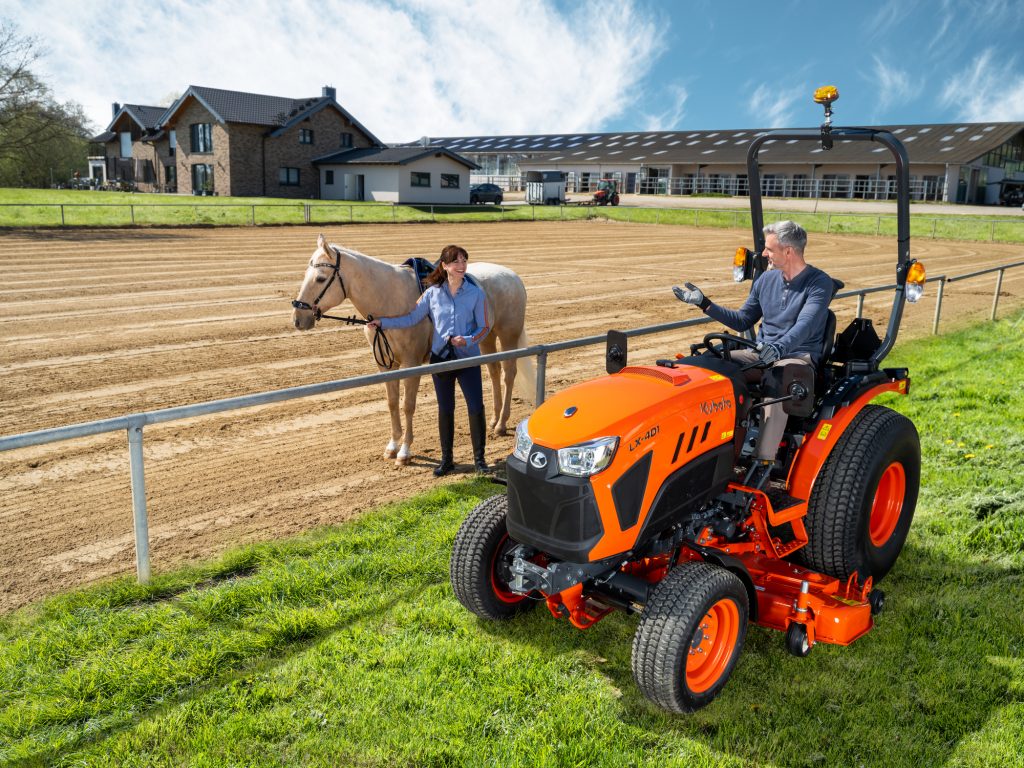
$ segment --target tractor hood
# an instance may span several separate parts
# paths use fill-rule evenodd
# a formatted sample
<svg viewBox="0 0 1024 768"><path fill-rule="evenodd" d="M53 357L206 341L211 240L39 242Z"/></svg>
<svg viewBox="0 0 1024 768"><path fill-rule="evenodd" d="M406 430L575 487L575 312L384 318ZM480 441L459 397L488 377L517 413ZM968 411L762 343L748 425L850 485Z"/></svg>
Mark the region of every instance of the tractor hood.
<svg viewBox="0 0 1024 768"><path fill-rule="evenodd" d="M533 442L555 450L603 437L616 437L627 440L653 420L657 422L661 416L669 417L679 411L702 412L707 416L726 410L735 413L733 384L723 375L701 368L686 366L671 368L652 366L625 367L619 372L572 386L547 399L529 419L527 429Z"/></svg>

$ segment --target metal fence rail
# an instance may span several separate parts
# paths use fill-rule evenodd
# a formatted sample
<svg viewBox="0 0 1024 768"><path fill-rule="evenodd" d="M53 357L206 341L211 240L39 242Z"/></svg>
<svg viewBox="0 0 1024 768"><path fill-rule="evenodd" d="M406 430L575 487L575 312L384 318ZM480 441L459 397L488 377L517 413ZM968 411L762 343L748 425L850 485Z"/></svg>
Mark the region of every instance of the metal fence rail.
<svg viewBox="0 0 1024 768"><path fill-rule="evenodd" d="M537 357L536 383L537 405L544 401L547 357L551 353L606 343L606 333L475 357L471 359L441 363L223 399L24 433L0 438L0 452L123 430L127 430L138 582L147 583L151 576L143 455L143 426L354 389L415 376L420 376L526 357ZM1024 260L953 277L935 276L927 282L939 282L933 331L937 334L944 283L964 280L998 271L994 300L990 319L995 320L1004 272L1024 265ZM700 317L633 329L624 332L627 337L636 337L693 327L713 322L709 317ZM865 295L895 289L895 284L847 291L836 295L836 299L857 297L857 317L862 316Z"/></svg>

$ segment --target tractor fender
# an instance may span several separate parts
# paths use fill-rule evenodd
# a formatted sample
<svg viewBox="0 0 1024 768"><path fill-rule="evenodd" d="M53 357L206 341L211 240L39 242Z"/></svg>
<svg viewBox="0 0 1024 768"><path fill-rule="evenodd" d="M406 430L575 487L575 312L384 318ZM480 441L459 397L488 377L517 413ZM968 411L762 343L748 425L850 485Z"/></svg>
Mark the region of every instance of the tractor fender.
<svg viewBox="0 0 1024 768"><path fill-rule="evenodd" d="M739 559L714 548L706 547L688 541L685 546L697 554L705 561L725 569L735 574L743 584L747 592L749 608L749 618L751 622L756 621L758 609L757 591L752 578L744 562Z"/></svg>
<svg viewBox="0 0 1024 768"><path fill-rule="evenodd" d="M885 374L870 377L865 381L858 377L846 391L840 402L829 403L827 398L822 410L822 416L808 431L793 460L788 478L789 494L797 498L809 499L814 484L821 469L847 428L860 411L875 398L886 392L908 393L911 381L904 370L887 370ZM841 393L849 379L833 389Z"/></svg>

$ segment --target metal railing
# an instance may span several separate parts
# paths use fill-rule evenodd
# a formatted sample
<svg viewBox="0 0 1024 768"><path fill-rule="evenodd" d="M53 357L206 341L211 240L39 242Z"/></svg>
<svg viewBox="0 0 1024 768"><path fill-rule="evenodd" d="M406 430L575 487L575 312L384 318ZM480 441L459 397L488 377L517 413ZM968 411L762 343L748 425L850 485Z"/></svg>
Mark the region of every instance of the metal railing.
<svg viewBox="0 0 1024 768"><path fill-rule="evenodd" d="M151 576L143 455L143 430L145 426L353 389L403 379L526 357L536 357L536 406L545 399L547 357L551 353L606 343L606 333L586 337L474 357L470 359L428 365L182 406L24 433L0 438L0 452L123 430L127 431L133 512L137 578L140 583L147 583ZM1024 265L1024 260L1012 263L953 277L943 275L930 278L928 282L940 282L932 333L937 333L942 301L943 285L998 271L995 294L990 319L995 320L1004 272ZM624 332L627 337L636 337L697 326L713 322L710 317L698 317L693 319L642 327ZM857 318L863 315L864 295L895 289L895 284L847 291L837 294L834 299L857 297Z"/></svg>

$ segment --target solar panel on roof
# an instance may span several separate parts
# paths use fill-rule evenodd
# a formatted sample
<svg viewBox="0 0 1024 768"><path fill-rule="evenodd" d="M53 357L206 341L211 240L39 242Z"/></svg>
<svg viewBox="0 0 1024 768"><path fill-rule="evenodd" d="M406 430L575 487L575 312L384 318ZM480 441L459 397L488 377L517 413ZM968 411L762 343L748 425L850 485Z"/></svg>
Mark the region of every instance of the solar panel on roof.
<svg viewBox="0 0 1024 768"><path fill-rule="evenodd" d="M668 151L666 150L660 150L653 153L655 155L665 154Z"/></svg>
<svg viewBox="0 0 1024 768"><path fill-rule="evenodd" d="M700 143L699 139L695 140L694 140L687 143L687 146L693 146Z"/></svg>
<svg viewBox="0 0 1024 768"><path fill-rule="evenodd" d="M712 149L708 149L710 150L705 150L701 153L706 155L711 154L717 151L718 150Z"/></svg>
<svg viewBox="0 0 1024 768"><path fill-rule="evenodd" d="M639 156L637 156L630 159L632 160L643 160L647 157L643 155Z"/></svg>

